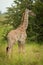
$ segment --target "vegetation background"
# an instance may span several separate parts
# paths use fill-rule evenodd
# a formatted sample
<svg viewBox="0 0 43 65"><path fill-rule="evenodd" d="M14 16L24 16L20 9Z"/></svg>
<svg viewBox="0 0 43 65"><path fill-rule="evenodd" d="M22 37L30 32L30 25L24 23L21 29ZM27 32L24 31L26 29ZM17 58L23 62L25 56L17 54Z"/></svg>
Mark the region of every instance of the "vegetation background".
<svg viewBox="0 0 43 65"><path fill-rule="evenodd" d="M10 6L12 7L7 7L7 12L3 13L0 12L0 65L43 65L43 0L34 0L35 1L33 4L33 0L18 0L14 0L14 4L12 5ZM18 47L16 44L13 48L12 54L12 58L9 60L6 56L5 51L7 43L7 35L10 30L15 29L20 25L22 16L23 13L26 8L27 8L33 11L36 15L34 18L34 16L30 16L29 18L29 22L27 30L27 38L25 47L26 51L24 56L21 52L21 54L18 53Z"/></svg>

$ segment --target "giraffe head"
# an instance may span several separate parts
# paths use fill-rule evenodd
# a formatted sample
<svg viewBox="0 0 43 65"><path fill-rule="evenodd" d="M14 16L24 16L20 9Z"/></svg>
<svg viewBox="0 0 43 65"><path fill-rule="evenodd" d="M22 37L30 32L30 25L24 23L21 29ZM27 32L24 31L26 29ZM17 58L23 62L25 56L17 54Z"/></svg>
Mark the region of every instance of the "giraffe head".
<svg viewBox="0 0 43 65"><path fill-rule="evenodd" d="M30 15L35 16L36 16L34 12L33 11L26 8L25 12Z"/></svg>
<svg viewBox="0 0 43 65"><path fill-rule="evenodd" d="M36 16L34 12L31 10L29 10L29 15Z"/></svg>

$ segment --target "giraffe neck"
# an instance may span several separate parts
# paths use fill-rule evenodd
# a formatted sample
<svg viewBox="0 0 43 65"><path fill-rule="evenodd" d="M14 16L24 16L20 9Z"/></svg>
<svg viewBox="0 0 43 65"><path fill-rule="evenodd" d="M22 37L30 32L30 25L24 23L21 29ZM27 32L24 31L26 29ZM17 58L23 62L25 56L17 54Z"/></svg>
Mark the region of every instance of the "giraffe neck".
<svg viewBox="0 0 43 65"><path fill-rule="evenodd" d="M24 14L23 24L22 25L23 29L25 29L26 30L28 26L28 20L29 14L28 16L28 11L26 10Z"/></svg>

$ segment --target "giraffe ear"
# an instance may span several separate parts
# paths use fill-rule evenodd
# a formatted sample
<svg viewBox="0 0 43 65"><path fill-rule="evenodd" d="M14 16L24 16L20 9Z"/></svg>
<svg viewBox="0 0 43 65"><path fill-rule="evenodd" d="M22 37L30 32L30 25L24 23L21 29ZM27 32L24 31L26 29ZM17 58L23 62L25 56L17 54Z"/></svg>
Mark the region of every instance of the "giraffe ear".
<svg viewBox="0 0 43 65"><path fill-rule="evenodd" d="M29 13L32 13L31 9L30 11L29 9Z"/></svg>
<svg viewBox="0 0 43 65"><path fill-rule="evenodd" d="M31 10L29 12L30 15L35 16L37 15Z"/></svg>

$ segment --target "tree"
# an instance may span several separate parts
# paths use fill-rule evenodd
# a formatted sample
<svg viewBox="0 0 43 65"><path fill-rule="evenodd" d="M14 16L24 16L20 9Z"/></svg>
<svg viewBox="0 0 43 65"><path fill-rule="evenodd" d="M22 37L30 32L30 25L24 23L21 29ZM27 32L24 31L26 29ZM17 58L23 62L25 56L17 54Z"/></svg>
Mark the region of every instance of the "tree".
<svg viewBox="0 0 43 65"><path fill-rule="evenodd" d="M36 2L33 9L34 9L34 10L36 14L36 18L35 23L37 27L32 29L38 34L37 39L40 43L41 40L42 43L43 39L43 2L40 0L39 0L37 1Z"/></svg>
<svg viewBox="0 0 43 65"><path fill-rule="evenodd" d="M14 5L11 5L11 7L8 7L7 13L5 14L7 14L6 19L4 23L4 24L8 24L13 26L13 28L16 28L20 25L21 21L22 15L25 9L27 8L33 11L36 15L36 17L30 16L29 21L30 19L27 31L27 35L29 40L39 41L43 41L43 2L40 0L35 0L35 3L33 3L33 0L14 0L15 7Z"/></svg>
<svg viewBox="0 0 43 65"><path fill-rule="evenodd" d="M8 10L6 18L7 18L6 22L4 23L8 24L13 25L14 29L15 27L16 29L21 22L21 18L23 13L26 8L27 8L31 9L31 5L32 1L30 0L31 1L27 0L14 0L14 2L16 5L17 6L12 5L11 7L8 7Z"/></svg>

